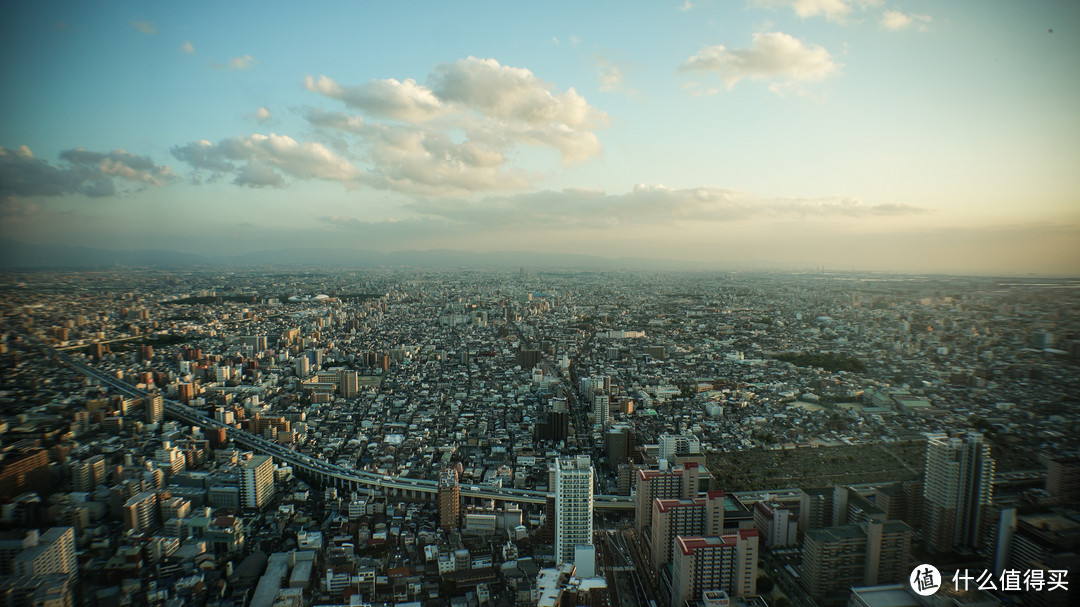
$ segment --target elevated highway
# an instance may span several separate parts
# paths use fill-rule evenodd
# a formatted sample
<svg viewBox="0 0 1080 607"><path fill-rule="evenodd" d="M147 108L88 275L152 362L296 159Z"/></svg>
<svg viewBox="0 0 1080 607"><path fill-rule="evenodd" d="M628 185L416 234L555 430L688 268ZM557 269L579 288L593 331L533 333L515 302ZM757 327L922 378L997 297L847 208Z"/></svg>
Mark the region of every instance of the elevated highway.
<svg viewBox="0 0 1080 607"><path fill-rule="evenodd" d="M169 417L187 424L216 429L224 428L228 437L238 444L258 453L271 456L279 462L293 467L295 473L323 487L335 487L348 492L370 488L378 488L389 494L408 498L434 499L438 491L438 483L434 480L389 476L370 471L340 466L297 451L221 422L205 415L201 411L174 400L163 399L164 413ZM462 497L518 503L545 504L550 494L543 491L475 485L459 485L459 492ZM48 354L77 371L125 395L142 398L149 394L54 349L46 348ZM635 506L631 498L626 496L595 495L593 508L601 510L633 510Z"/></svg>

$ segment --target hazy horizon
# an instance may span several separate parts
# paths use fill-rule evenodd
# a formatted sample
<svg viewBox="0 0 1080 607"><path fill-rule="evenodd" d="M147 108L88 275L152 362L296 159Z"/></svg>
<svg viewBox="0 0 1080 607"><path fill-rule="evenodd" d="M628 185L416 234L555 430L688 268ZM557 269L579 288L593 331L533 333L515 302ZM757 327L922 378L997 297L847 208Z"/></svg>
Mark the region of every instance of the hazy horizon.
<svg viewBox="0 0 1080 607"><path fill-rule="evenodd" d="M475 3L400 5L248 3L157 6L130 2L23 4L10 7L3 26L0 140L0 237L32 244L127 251L149 249L213 256L302 248L486 252L511 251L684 261L722 268L750 265L950 274L1076 276L1080 271L1080 116L1073 107L1080 94L1080 3L936 2L912 0L756 0L683 2L514 5Z"/></svg>

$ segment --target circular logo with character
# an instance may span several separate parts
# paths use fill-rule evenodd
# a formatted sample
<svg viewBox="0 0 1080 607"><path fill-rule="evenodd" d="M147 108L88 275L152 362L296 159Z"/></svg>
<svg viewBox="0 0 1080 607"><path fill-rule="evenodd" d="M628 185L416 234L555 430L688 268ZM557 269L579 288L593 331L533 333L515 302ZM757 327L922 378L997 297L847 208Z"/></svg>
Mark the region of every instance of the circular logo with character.
<svg viewBox="0 0 1080 607"><path fill-rule="evenodd" d="M910 574L909 581L912 590L918 594L924 596L928 596L933 594L940 588L942 579L939 570L932 565L927 564L923 564L916 567Z"/></svg>

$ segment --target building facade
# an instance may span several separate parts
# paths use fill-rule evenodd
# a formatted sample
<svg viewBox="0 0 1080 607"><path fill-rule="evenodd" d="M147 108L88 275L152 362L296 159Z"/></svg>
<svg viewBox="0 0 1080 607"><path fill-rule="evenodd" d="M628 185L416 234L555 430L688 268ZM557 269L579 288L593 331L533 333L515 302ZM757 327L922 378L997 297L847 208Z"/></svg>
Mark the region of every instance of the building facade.
<svg viewBox="0 0 1080 607"><path fill-rule="evenodd" d="M990 447L978 433L969 433L962 438L935 434L928 437L924 487L924 535L929 549L939 552L950 552L960 547L976 547L980 542L982 520L991 503L994 461L990 456Z"/></svg>
<svg viewBox="0 0 1080 607"><path fill-rule="evenodd" d="M274 468L271 456L255 455L242 464L240 472L240 501L243 508L263 509L273 498L275 493L274 476Z"/></svg>
<svg viewBox="0 0 1080 607"><path fill-rule="evenodd" d="M677 536L675 540L671 573L671 605L681 607L687 600L701 598L706 591L724 590L728 595L738 597L755 595L758 570L758 533L754 528L719 536Z"/></svg>
<svg viewBox="0 0 1080 607"><path fill-rule="evenodd" d="M555 556L558 564L574 562L576 545L593 545L593 485L594 473L589 456L579 456L572 458L561 458L556 461L554 470L556 511L555 530Z"/></svg>

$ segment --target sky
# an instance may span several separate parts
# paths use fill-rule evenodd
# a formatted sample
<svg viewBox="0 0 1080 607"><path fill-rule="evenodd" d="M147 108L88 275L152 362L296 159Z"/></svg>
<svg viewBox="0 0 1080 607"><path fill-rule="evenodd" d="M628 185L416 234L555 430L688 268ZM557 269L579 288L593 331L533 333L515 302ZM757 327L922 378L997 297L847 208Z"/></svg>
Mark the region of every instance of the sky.
<svg viewBox="0 0 1080 607"><path fill-rule="evenodd" d="M1080 267L1080 2L1065 0L760 0L573 2L41 2L5 3L0 20L0 239L127 250L160 249L215 255L310 247L403 250L527 251L696 261L724 269L776 268L989 274L1079 275Z"/></svg>

